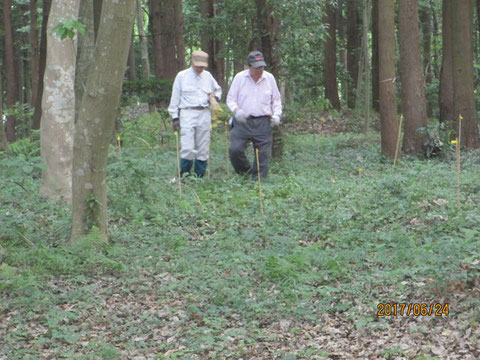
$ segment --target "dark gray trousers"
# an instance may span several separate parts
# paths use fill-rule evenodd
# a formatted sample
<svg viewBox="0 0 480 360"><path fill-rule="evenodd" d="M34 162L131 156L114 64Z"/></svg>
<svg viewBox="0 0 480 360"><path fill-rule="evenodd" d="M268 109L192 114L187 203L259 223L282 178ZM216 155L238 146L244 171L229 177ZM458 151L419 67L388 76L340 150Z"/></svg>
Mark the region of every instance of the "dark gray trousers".
<svg viewBox="0 0 480 360"><path fill-rule="evenodd" d="M253 145L255 155L255 149L259 149L259 161L261 178L265 178L268 174L270 157L272 146L272 130L269 117L261 117L259 118L248 118L246 123L244 124L234 120L234 125L231 132L230 159L236 173L241 174L252 173L252 179L257 181L258 175L256 159L254 154L254 162L252 166L245 153L247 144L251 141Z"/></svg>

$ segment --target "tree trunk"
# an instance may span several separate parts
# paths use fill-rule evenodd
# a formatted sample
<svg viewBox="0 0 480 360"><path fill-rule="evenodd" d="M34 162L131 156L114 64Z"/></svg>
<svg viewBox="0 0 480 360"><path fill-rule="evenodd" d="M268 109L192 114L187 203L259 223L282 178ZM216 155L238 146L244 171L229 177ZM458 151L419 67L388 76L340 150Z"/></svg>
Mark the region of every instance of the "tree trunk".
<svg viewBox="0 0 480 360"><path fill-rule="evenodd" d="M135 48L134 33L132 28L131 46L130 44L130 46L128 58L128 62L127 77L129 81L136 81L137 79L136 69L135 54Z"/></svg>
<svg viewBox="0 0 480 360"><path fill-rule="evenodd" d="M340 101L338 95L337 79L336 62L337 62L336 55L336 8L329 3L327 3L324 21L328 28L328 33L324 50L324 76L325 98L329 100L332 107L337 110L341 109Z"/></svg>
<svg viewBox="0 0 480 360"><path fill-rule="evenodd" d="M40 66L39 59L39 46L38 23L37 0L30 0L30 12L31 16L30 35L30 55L31 65L32 89L31 106L34 107L36 103L37 93L38 95L39 71Z"/></svg>
<svg viewBox="0 0 480 360"><path fill-rule="evenodd" d="M3 150L8 153L10 151L6 137L5 131L5 127L3 123L3 98L1 95L3 93L2 86L3 79L2 78L2 72L0 71L0 150Z"/></svg>
<svg viewBox="0 0 480 360"><path fill-rule="evenodd" d="M395 71L395 28L394 19L395 11L394 0L380 0L378 6L379 54L379 89L380 111L382 154L393 158L395 155L396 146L398 135L398 128L396 102L396 87L395 82L396 78Z"/></svg>
<svg viewBox="0 0 480 360"><path fill-rule="evenodd" d="M95 42L97 37L100 23L100 18L102 9L103 1L104 0L93 0L94 22L94 26Z"/></svg>
<svg viewBox="0 0 480 360"><path fill-rule="evenodd" d="M347 0L347 69L350 77L349 82L349 88L347 102L349 108L354 108L355 104L355 86L358 76L359 49L361 40L359 28L360 23L357 0Z"/></svg>
<svg viewBox="0 0 480 360"><path fill-rule="evenodd" d="M161 5L159 0L149 0L149 7L150 11L149 13L150 19L149 23L151 28L152 40L152 45L154 65L155 74L157 79L163 79L164 77L163 68L164 70L164 59L162 50L161 45L161 26L160 22L161 14Z"/></svg>
<svg viewBox="0 0 480 360"><path fill-rule="evenodd" d="M3 20L4 28L6 69L7 91L7 107L12 108L16 105L17 99L17 77L15 65L15 59L14 44L11 11L11 0L3 0ZM6 127L6 135L9 142L15 141L16 137L15 131L16 121L14 116L8 116Z"/></svg>
<svg viewBox="0 0 480 360"><path fill-rule="evenodd" d="M119 107L123 76L125 72L135 11L135 2L128 0L104 0L100 26L96 46L94 58L95 67L89 69L85 93L76 127L74 149L72 215L72 227L71 240L76 241L82 236L92 231L94 227L98 228L102 240L107 241L108 237L107 228L108 224L107 207L106 169L109 144L114 128L115 118Z"/></svg>
<svg viewBox="0 0 480 360"><path fill-rule="evenodd" d="M75 62L76 60L75 75L75 123L78 118L79 109L81 104L81 100L83 96L89 66L91 65L95 48L94 6L91 0L80 0L80 3L78 19L86 27L84 35L77 37L77 42L78 42Z"/></svg>
<svg viewBox="0 0 480 360"><path fill-rule="evenodd" d="M50 12L51 4L51 0L43 0L42 15L42 22L41 37L39 59L39 65L38 84L36 92L35 101L35 108L34 112L32 125L32 129L40 129L40 124L42 112L43 84L44 86L44 76L46 65L46 53L47 29L48 17Z"/></svg>
<svg viewBox="0 0 480 360"><path fill-rule="evenodd" d="M417 154L422 153L424 136L418 130L427 125L426 101L420 49L420 35L418 23L418 5L417 0L403 0L399 2L399 31L400 57L400 71L402 87L402 111L404 115L404 127L403 150L408 153L413 154Z"/></svg>
<svg viewBox="0 0 480 360"><path fill-rule="evenodd" d="M449 128L453 128L454 121L453 100L453 76L452 53L452 37L451 0L443 0L442 7L442 19L443 17L442 26L442 63L440 77L439 102L440 113L439 117L441 122L447 123Z"/></svg>
<svg viewBox="0 0 480 360"><path fill-rule="evenodd" d="M431 86L432 82L431 47L431 36L432 32L431 19L430 15L426 7L422 6L420 9L420 20L422 28L423 40L423 67L425 75L425 84L427 88ZM431 101L427 98L427 117L433 117L433 105Z"/></svg>
<svg viewBox="0 0 480 360"><path fill-rule="evenodd" d="M140 39L141 59L142 75L143 79L147 80L151 77L148 49L148 42L147 37L144 30L144 16L143 11L140 0L136 0L136 6L137 28L138 34ZM149 105L149 112L152 113L156 111L154 102L153 104L149 99L148 107ZM148 96L150 100L153 96L152 93L148 90Z"/></svg>
<svg viewBox="0 0 480 360"><path fill-rule="evenodd" d="M452 54L453 76L453 93L454 117L457 121L460 115L463 117L461 139L462 144L468 148L475 149L480 147L478 128L476 117L473 78L473 51L472 47L473 17L473 4L472 0L452 2L451 6L452 26Z"/></svg>
<svg viewBox="0 0 480 360"><path fill-rule="evenodd" d="M372 105L374 109L378 112L380 111L379 102L379 76L378 43L378 0L372 0Z"/></svg>
<svg viewBox="0 0 480 360"><path fill-rule="evenodd" d="M182 0L177 0L175 3L175 36L176 54L176 58L177 72L182 70L186 68L185 57L185 43L184 36L183 15L183 11Z"/></svg>
<svg viewBox="0 0 480 360"><path fill-rule="evenodd" d="M51 197L63 198L67 203L71 201L71 177L73 154L73 144L75 113L75 63L76 41L68 38L62 40L51 32L62 18L77 19L79 11L80 0L53 0L47 27L47 64L44 79L44 88L42 106L42 116L40 134L42 159L46 166L42 173L42 183L41 194Z"/></svg>

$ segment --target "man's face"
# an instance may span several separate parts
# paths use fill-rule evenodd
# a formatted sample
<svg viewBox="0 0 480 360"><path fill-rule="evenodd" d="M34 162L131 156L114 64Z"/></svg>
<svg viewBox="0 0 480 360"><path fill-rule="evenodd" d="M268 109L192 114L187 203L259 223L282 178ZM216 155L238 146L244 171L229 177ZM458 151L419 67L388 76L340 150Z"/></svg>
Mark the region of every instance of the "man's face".
<svg viewBox="0 0 480 360"><path fill-rule="evenodd" d="M205 68L206 67L193 65L192 66L194 70L198 75L202 73Z"/></svg>
<svg viewBox="0 0 480 360"><path fill-rule="evenodd" d="M264 67L263 66L255 68L251 66L249 66L250 76L251 74L252 78L258 79L262 76L264 69Z"/></svg>

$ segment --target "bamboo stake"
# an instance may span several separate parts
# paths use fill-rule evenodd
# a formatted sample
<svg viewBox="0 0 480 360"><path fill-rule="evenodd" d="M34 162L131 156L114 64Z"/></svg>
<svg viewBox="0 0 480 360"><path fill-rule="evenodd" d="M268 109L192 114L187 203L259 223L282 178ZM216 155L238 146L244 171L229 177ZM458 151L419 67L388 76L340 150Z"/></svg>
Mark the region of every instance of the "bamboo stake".
<svg viewBox="0 0 480 360"><path fill-rule="evenodd" d="M179 194L182 195L181 181L180 162L180 156L179 145L178 132L176 131L173 133L175 134L176 142L177 161L177 168L178 180Z"/></svg>
<svg viewBox="0 0 480 360"><path fill-rule="evenodd" d="M360 215L363 216L363 182L362 180L363 168L359 168L360 192Z"/></svg>
<svg viewBox="0 0 480 360"><path fill-rule="evenodd" d="M393 166L392 170L394 170L398 156L399 150L400 141L401 137L401 132L403 120L403 113L400 117L400 121L399 124L397 141L395 154Z"/></svg>
<svg viewBox="0 0 480 360"><path fill-rule="evenodd" d="M460 179L460 173L461 169L460 158L461 133L461 125L463 117L460 113L459 115L458 126L458 139L456 145L456 154L457 176L457 204L459 212L461 209L461 201L460 184L461 186Z"/></svg>
<svg viewBox="0 0 480 360"><path fill-rule="evenodd" d="M228 134L228 130L229 124L227 120L226 122L224 122L225 127L225 131L226 149L226 164L227 178L231 177L230 176L230 173L229 168L230 170L229 157L229 147L228 142L229 144Z"/></svg>
<svg viewBox="0 0 480 360"><path fill-rule="evenodd" d="M255 150L256 154L257 170L257 176L259 188L259 199L261 210L262 215L264 215L263 198L261 184L260 163L259 165L259 151L257 147Z"/></svg>

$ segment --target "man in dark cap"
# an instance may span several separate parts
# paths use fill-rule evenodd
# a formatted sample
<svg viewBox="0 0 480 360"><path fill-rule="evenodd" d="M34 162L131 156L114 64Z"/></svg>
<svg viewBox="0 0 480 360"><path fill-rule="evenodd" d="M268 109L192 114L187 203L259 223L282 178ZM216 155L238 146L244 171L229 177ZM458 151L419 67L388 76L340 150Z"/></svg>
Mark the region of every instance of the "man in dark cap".
<svg viewBox="0 0 480 360"><path fill-rule="evenodd" d="M227 96L227 104L234 115L231 134L230 159L235 171L240 174L252 173L252 180L257 180L258 174L256 163L252 166L245 153L247 143L251 141L254 149L258 149L260 173L261 178L267 177L272 146L272 127L279 125L282 112L281 96L277 84L273 75L263 69L266 65L262 52L254 51L247 56L248 69L237 74L234 78Z"/></svg>

